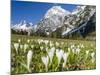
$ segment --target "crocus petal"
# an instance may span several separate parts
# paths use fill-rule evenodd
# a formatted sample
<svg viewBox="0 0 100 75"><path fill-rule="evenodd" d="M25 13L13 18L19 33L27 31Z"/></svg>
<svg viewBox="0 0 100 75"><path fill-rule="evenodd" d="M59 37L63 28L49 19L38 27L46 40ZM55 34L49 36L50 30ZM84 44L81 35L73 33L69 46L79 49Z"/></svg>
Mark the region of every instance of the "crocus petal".
<svg viewBox="0 0 100 75"><path fill-rule="evenodd" d="M67 53L64 53L63 55L64 63L66 63L69 55L68 51Z"/></svg>
<svg viewBox="0 0 100 75"><path fill-rule="evenodd" d="M28 49L28 44L24 44L24 52L26 52L27 47Z"/></svg>
<svg viewBox="0 0 100 75"><path fill-rule="evenodd" d="M48 70L48 69L49 57L47 55L46 57L44 56L42 57L41 58L43 63L44 63L46 70L47 72Z"/></svg>
<svg viewBox="0 0 100 75"><path fill-rule="evenodd" d="M50 63L52 63L52 59L54 55L55 48L53 47L47 52L50 59Z"/></svg>
<svg viewBox="0 0 100 75"><path fill-rule="evenodd" d="M81 49L80 48L76 48L76 53L78 53L79 54Z"/></svg>
<svg viewBox="0 0 100 75"><path fill-rule="evenodd" d="M32 55L33 53L30 49L27 54L27 67L29 71L30 69L30 64L32 59Z"/></svg>
<svg viewBox="0 0 100 75"><path fill-rule="evenodd" d="M95 53L93 51L91 54L92 59L94 57Z"/></svg>
<svg viewBox="0 0 100 75"><path fill-rule="evenodd" d="M18 40L19 44L21 41L19 38Z"/></svg>
<svg viewBox="0 0 100 75"><path fill-rule="evenodd" d="M59 65L63 55L63 51L61 50L56 49L56 55L58 59L58 65Z"/></svg>
<svg viewBox="0 0 100 75"><path fill-rule="evenodd" d="M87 56L89 54L89 50L87 50L86 53Z"/></svg>
<svg viewBox="0 0 100 75"><path fill-rule="evenodd" d="M14 43L14 47L17 53L19 47L19 43Z"/></svg>
<svg viewBox="0 0 100 75"><path fill-rule="evenodd" d="M23 49L23 45L20 45L20 49L22 50Z"/></svg>
<svg viewBox="0 0 100 75"><path fill-rule="evenodd" d="M28 43L31 41L28 39L27 42Z"/></svg>

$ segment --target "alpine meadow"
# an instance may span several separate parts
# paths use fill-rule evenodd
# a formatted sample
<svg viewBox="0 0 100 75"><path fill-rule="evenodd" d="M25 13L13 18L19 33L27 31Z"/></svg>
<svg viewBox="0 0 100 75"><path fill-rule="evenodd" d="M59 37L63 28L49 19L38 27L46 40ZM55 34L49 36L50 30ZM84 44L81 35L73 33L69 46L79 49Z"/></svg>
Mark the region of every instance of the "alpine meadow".
<svg viewBox="0 0 100 75"><path fill-rule="evenodd" d="M19 74L36 73L55 72L71 71L88 70L96 69L96 6L88 5L78 5L70 4L50 3L36 2L16 1L11 1L11 74L14 75Z"/></svg>

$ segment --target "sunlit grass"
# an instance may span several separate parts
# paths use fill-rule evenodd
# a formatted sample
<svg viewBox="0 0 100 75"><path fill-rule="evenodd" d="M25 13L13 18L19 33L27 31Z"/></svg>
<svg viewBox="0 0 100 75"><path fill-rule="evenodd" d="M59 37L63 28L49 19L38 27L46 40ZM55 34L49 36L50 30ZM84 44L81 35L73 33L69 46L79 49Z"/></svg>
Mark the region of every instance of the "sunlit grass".
<svg viewBox="0 0 100 75"><path fill-rule="evenodd" d="M95 69L96 67L96 58L95 60L96 54L96 50L95 41L77 40L62 39L52 38L35 37L31 36L19 35L12 35L11 46L11 70L12 74L19 73L29 73L46 72L64 71L82 70L83 70Z"/></svg>

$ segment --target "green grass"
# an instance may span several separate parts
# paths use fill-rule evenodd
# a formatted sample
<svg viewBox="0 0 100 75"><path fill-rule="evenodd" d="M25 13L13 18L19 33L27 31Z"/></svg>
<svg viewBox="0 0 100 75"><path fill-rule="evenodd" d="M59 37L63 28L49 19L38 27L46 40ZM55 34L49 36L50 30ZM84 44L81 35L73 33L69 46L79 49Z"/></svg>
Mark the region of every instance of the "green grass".
<svg viewBox="0 0 100 75"><path fill-rule="evenodd" d="M48 38L42 37L29 36L23 35L12 35L11 38L11 69L12 75L19 73L32 73L47 72L64 71L82 70L86 70L95 69L96 67L96 62L95 58L96 56L95 54L94 57L94 62L92 62L92 59L91 54L94 52L96 54L96 48L95 41L78 40L64 39L51 38L47 37ZM45 66L46 65L42 62L41 57L46 56L48 56L48 54L46 50L46 48L51 49L52 47L56 48L55 49L54 55L52 61L52 63L50 63L50 58L49 61L48 65L48 69L46 72ZM59 65L58 64L58 59L56 55L56 49L62 49L63 51L68 53L69 52L69 55L65 66L64 67L62 66L64 61L64 59L62 58ZM32 58L32 60L30 64L30 71L28 70L27 65L27 54L30 49L33 53ZM18 50L17 52L14 46L14 43L18 43L18 44L21 45L27 44L28 46L26 50L25 52L24 50L24 46L21 50L20 45L18 48ZM79 45L80 50L79 54L77 53L73 53L72 49L71 48L72 45L76 46L73 48L77 48ZM49 42L48 44L43 43L45 42L43 41L48 40ZM39 45L38 39L43 40ZM87 55L86 56L86 51L89 51L89 54ZM50 46L50 42L54 45L52 46ZM19 44L18 41L18 40L19 39L21 40ZM81 48L81 45L85 46L83 47L85 48ZM56 45L56 42L60 44L58 45ZM42 51L40 47L43 47L43 49ZM68 48L70 48L70 53L68 50ZM30 40L30 42L27 42L27 40ZM33 45L34 45L34 47L30 47Z"/></svg>

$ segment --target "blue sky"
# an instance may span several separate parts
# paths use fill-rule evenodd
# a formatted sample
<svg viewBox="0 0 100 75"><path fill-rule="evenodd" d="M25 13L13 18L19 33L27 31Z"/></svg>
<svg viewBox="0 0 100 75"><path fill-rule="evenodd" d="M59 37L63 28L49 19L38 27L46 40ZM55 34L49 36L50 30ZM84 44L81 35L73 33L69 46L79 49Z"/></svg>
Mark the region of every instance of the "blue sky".
<svg viewBox="0 0 100 75"><path fill-rule="evenodd" d="M11 22L14 24L18 23L22 20L26 20L28 22L32 22L33 24L37 24L40 20L40 18L41 20L48 9L55 5L54 3L45 3L41 2L43 3L39 2L32 2L18 1L13 0L11 3ZM67 4L56 4L59 5L63 8L67 10L71 11L76 8L77 5Z"/></svg>

